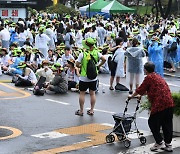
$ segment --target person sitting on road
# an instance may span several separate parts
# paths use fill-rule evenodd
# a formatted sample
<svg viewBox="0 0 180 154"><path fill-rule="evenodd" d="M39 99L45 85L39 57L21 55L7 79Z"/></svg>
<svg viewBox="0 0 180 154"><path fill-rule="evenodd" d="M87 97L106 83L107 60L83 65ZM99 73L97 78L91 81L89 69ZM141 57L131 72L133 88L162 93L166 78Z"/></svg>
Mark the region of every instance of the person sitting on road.
<svg viewBox="0 0 180 154"><path fill-rule="evenodd" d="M79 83L79 79L80 73L79 75L79 70L76 66L75 68L75 61L72 59L68 60L67 59L68 65L67 75L68 81L68 90L71 90L71 88L77 88L77 86Z"/></svg>
<svg viewBox="0 0 180 154"><path fill-rule="evenodd" d="M6 48L2 48L0 51L1 62L0 60L1 64L1 68L3 71L7 71L8 70L10 57L9 58L8 52Z"/></svg>
<svg viewBox="0 0 180 154"><path fill-rule="evenodd" d="M55 76L52 81L48 84L46 90L52 91L56 93L54 94L62 94L67 93L68 89L68 85L66 77L66 75L63 71L63 69L59 63L57 63L52 66L53 73L54 71Z"/></svg>
<svg viewBox="0 0 180 154"><path fill-rule="evenodd" d="M46 78L46 82L48 82L52 81L52 80L54 77L53 71L48 67L49 63L49 61L47 60L43 60L42 63L42 68L38 69L36 72L37 77L40 78L42 76Z"/></svg>
<svg viewBox="0 0 180 154"><path fill-rule="evenodd" d="M18 77L17 81L15 81L15 86L32 86L36 84L37 83L37 79L35 73L31 70L33 69L30 69L26 63L22 62L20 64L19 62L18 68L21 68L23 72L22 74L24 75L22 75L16 74L17 78Z"/></svg>

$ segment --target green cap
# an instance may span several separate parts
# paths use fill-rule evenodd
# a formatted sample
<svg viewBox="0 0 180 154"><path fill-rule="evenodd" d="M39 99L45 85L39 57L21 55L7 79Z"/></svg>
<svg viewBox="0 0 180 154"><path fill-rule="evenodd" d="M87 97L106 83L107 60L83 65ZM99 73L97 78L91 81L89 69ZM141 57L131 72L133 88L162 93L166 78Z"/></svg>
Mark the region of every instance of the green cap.
<svg viewBox="0 0 180 154"><path fill-rule="evenodd" d="M22 63L19 63L17 68L25 68L27 66L24 62L20 62Z"/></svg>
<svg viewBox="0 0 180 154"><path fill-rule="evenodd" d="M82 44L85 49L90 49L90 46L92 46L97 42L92 38L91 37L87 38L87 39L82 41Z"/></svg>

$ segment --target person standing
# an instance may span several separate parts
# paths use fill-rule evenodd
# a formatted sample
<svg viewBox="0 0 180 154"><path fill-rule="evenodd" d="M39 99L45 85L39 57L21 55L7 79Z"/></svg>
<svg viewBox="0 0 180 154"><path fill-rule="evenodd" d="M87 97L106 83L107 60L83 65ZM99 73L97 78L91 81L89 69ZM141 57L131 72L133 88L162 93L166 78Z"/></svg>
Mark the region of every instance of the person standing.
<svg viewBox="0 0 180 154"><path fill-rule="evenodd" d="M173 124L172 120L173 116L173 111L174 103L171 94L171 92L166 82L160 75L155 73L155 67L154 63L150 62L146 62L144 66L145 73L147 74L143 82L133 94L128 97L128 100L138 95L147 95L151 105L150 116L148 120L148 123L156 143L149 149L152 151L156 151L163 148L166 151L171 152L173 151L171 143L172 139ZM164 138L164 143L161 135L160 130L161 126L162 128ZM165 147L164 144L165 141Z"/></svg>
<svg viewBox="0 0 180 154"><path fill-rule="evenodd" d="M135 78L135 80L136 89L138 88L140 83L140 79L143 78L144 74L143 76L143 62L142 58L146 55L142 47L138 46L140 45L140 43L135 37L132 41L132 47L128 48L127 49L125 53L125 55L127 58L127 71L126 80L127 78L130 86L130 89L129 94L132 94L133 92L133 82Z"/></svg>
<svg viewBox="0 0 180 154"><path fill-rule="evenodd" d="M124 56L125 50L123 48L123 39L119 37L120 38L116 38L116 47L112 48L111 51L114 51L114 54L112 58L116 64L111 70L110 85L109 89L112 90L114 90L113 84L115 76L116 78L116 85L120 83L120 78L125 76L124 69Z"/></svg>
<svg viewBox="0 0 180 154"><path fill-rule="evenodd" d="M39 28L39 34L36 35L35 40L35 47L39 49L42 53L44 56L45 57L47 57L48 53L48 44L50 40L50 39L45 33L44 35L45 30L45 26L44 28L43 26Z"/></svg>
<svg viewBox="0 0 180 154"><path fill-rule="evenodd" d="M163 66L164 62L163 51L161 43L158 37L153 37L152 40L153 41L151 45L148 47L149 61L151 61L155 64L156 68L155 66L155 72L162 76L163 78L164 74L163 75L164 71Z"/></svg>
<svg viewBox="0 0 180 154"><path fill-rule="evenodd" d="M87 112L88 115L94 115L94 108L96 100L95 91L96 91L97 77L94 79L89 79L87 76L87 66L88 62L91 58L91 56L93 56L97 64L100 58L102 60L100 64L97 67L99 68L104 64L106 60L105 59L102 55L102 54L98 52L98 51L94 46L96 42L95 41L93 38L87 38L85 41L84 39L82 43L85 50L84 52L80 53L80 54L76 62L76 66L81 68L81 70L79 86L80 93L79 97L79 101L80 109L75 112L75 115L83 116L84 105L85 99L85 93L88 88L89 90L91 104L91 108Z"/></svg>
<svg viewBox="0 0 180 154"><path fill-rule="evenodd" d="M0 26L0 39L2 43L2 48L4 48L9 49L9 48L10 34L8 30L5 28L3 27L5 26Z"/></svg>

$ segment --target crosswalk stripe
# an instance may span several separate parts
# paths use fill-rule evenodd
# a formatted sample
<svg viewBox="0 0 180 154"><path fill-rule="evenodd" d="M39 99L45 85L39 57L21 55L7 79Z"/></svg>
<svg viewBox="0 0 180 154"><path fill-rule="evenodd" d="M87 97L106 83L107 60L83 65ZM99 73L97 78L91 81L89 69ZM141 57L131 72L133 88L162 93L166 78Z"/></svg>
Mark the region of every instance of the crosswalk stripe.
<svg viewBox="0 0 180 154"><path fill-rule="evenodd" d="M150 151L150 147L151 147L155 144L153 143L151 144L149 144L142 146L127 150L126 153L131 154L133 153L138 154L148 154L153 153ZM175 137L177 138L173 138L172 143L173 150L175 148L176 148L180 147L180 143L179 145L180 141L180 137ZM165 151L163 150L159 150L156 152L152 152L154 153L153 154L157 153L161 153ZM124 154L124 152L120 152L117 154Z"/></svg>

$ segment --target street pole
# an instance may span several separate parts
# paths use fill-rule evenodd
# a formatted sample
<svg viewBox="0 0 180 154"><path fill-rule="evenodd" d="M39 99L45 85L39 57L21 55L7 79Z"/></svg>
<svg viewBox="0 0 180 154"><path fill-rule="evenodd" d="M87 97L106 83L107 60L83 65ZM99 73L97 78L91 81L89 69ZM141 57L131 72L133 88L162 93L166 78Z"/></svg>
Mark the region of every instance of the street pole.
<svg viewBox="0 0 180 154"><path fill-rule="evenodd" d="M89 0L89 19L90 17L90 1L92 0Z"/></svg>

